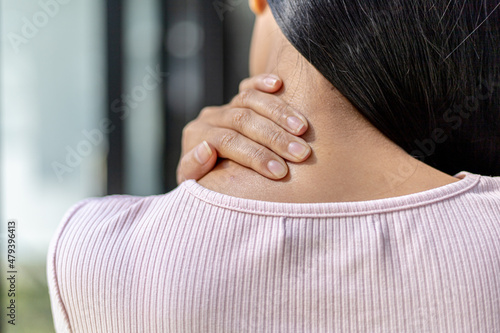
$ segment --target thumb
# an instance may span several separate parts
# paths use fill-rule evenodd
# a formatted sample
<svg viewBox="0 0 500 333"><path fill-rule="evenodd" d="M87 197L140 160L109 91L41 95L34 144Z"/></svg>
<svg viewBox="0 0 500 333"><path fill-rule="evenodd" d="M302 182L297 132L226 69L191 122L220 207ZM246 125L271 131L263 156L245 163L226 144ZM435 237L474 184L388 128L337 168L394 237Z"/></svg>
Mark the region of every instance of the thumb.
<svg viewBox="0 0 500 333"><path fill-rule="evenodd" d="M208 172L212 170L216 163L217 159L217 154L215 149L205 141L194 148L182 157L177 170L177 182L179 184L186 180L191 179L198 180L205 176Z"/></svg>

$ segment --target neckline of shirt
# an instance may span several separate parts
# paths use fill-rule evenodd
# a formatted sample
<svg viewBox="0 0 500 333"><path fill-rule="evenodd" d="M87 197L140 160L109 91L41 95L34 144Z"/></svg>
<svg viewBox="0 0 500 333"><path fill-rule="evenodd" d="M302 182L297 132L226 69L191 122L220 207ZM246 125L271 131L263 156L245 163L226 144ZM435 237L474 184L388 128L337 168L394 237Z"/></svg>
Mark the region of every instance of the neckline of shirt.
<svg viewBox="0 0 500 333"><path fill-rule="evenodd" d="M463 171L454 176L459 179L459 181L433 189L413 194L396 197L366 201L350 202L315 203L286 203L262 201L235 197L213 191L202 186L194 180L188 180L180 185L180 189L184 189L200 200L215 206L240 212L260 215L273 216L302 217L345 217L387 213L420 207L449 199L468 191L474 187L480 182L481 176Z"/></svg>

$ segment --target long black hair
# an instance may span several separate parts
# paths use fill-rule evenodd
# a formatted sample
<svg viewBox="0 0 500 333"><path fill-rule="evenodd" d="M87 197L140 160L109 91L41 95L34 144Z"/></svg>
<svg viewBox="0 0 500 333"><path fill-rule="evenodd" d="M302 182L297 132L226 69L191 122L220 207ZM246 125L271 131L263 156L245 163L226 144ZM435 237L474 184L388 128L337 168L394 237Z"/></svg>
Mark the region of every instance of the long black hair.
<svg viewBox="0 0 500 333"><path fill-rule="evenodd" d="M452 175L463 170L486 175L500 176L500 2L483 0L267 0L282 31L295 48L313 65L375 126L390 139L415 157L440 170Z"/></svg>

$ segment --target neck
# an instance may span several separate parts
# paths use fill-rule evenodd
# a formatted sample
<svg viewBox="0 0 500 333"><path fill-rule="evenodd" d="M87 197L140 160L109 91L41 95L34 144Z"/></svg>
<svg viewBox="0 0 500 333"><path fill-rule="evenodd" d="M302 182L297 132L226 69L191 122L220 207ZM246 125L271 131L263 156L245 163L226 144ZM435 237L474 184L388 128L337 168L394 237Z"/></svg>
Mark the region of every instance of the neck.
<svg viewBox="0 0 500 333"><path fill-rule="evenodd" d="M336 89L285 40L281 39L273 43L278 47L269 55L267 72L276 74L283 79L285 88L279 93L280 97L292 107L300 111L309 120L309 130L303 137L311 146L313 153L307 161L300 164L288 163L290 172L287 177L280 181L272 181L233 162L224 161L200 181L201 185L222 193L250 199L287 202L337 202L373 200L415 193L452 183L456 179L428 166L412 157L386 137L366 120Z"/></svg>

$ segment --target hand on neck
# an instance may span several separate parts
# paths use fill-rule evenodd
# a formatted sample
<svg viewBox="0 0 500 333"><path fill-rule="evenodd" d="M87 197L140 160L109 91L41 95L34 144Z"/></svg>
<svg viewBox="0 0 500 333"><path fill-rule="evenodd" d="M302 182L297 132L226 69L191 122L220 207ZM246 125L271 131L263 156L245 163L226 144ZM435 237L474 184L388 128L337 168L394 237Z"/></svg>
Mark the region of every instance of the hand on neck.
<svg viewBox="0 0 500 333"><path fill-rule="evenodd" d="M290 202L331 202L371 200L414 193L449 184L457 180L415 159L386 137L361 115L347 99L343 96L309 63L300 54L286 39L277 26L270 28L275 22L270 23L270 13L266 13L261 20L267 20L265 27L257 20L254 36L264 32L258 32L265 28L270 31L264 38L266 51L253 56L262 67L257 66L255 60L251 65L252 75L263 73L275 73L283 79L284 89L277 94L292 107L300 111L309 121L309 129L303 137L311 146L313 151L312 156L305 162L300 164L288 163L290 172L282 181L272 181L235 163L226 161L201 180L200 184L216 191L235 196L260 200Z"/></svg>

